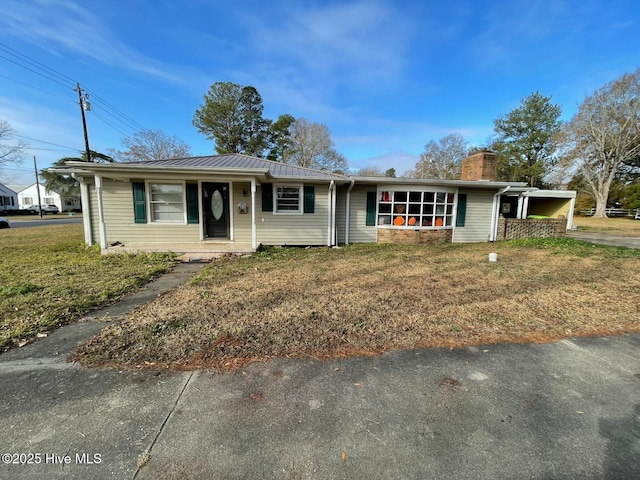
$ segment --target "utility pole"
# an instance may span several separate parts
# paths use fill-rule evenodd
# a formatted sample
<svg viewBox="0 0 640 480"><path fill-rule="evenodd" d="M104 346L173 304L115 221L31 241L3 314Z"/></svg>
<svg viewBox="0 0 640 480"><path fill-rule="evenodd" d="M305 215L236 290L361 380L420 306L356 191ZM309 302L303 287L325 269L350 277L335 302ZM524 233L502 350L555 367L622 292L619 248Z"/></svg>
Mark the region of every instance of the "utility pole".
<svg viewBox="0 0 640 480"><path fill-rule="evenodd" d="M39 216L40 216L41 220L43 215L42 212L41 200L40 189L39 179L36 160L36 156L34 154L34 165L36 184L38 203Z"/></svg>
<svg viewBox="0 0 640 480"><path fill-rule="evenodd" d="M91 156L88 137L87 130L85 114L85 110L89 110L91 109L90 105L87 100L88 94L85 94L84 99L82 94L82 90L79 83L77 83L77 88L75 89L78 93L79 101L81 112L83 126L85 146L86 152L86 162L92 162Z"/></svg>

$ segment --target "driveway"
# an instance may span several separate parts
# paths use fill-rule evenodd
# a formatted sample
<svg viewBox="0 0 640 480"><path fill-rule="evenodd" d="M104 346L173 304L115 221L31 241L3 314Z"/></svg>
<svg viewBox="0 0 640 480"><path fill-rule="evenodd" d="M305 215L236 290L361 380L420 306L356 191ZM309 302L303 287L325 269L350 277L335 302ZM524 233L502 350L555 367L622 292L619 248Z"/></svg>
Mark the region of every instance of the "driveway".
<svg viewBox="0 0 640 480"><path fill-rule="evenodd" d="M305 478L318 479L424 478L499 479L605 479L640 478L640 334L607 338L573 339L545 345L490 345L451 350L434 348L390 352L380 357L336 359L323 362L313 359L279 359L251 365L236 373L147 371L131 372L108 369L85 369L64 360L73 347L136 303L126 306L116 305L78 324L58 330L46 338L0 356L0 454L0 478L63 479ZM140 293L139 302L146 301L172 285L185 281L199 267L188 264Z"/></svg>
<svg viewBox="0 0 640 480"><path fill-rule="evenodd" d="M593 233L574 230L569 230L567 233L569 237L579 240L587 241L596 244L625 247L630 248L640 249L640 238L636 237L620 236L603 233Z"/></svg>

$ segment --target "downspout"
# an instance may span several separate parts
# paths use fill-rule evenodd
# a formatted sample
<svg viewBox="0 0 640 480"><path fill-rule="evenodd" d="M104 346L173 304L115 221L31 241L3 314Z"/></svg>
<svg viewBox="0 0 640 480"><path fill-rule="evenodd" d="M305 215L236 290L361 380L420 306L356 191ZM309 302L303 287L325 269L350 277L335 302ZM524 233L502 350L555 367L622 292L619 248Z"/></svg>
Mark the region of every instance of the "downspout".
<svg viewBox="0 0 640 480"><path fill-rule="evenodd" d="M251 188L250 186L251 193L251 222L252 248L254 251L257 250L257 237L256 214L255 210L256 206L256 182L255 178L251 178Z"/></svg>
<svg viewBox="0 0 640 480"><path fill-rule="evenodd" d="M78 177L74 172L70 176L80 183L81 203L81 207L83 214L83 223L85 244L89 246L92 244L92 234L91 221L90 217L91 213L90 209L89 192L88 186L82 177Z"/></svg>
<svg viewBox="0 0 640 480"><path fill-rule="evenodd" d="M332 246L337 245L337 228L336 221L337 199L337 187L334 183L334 187L332 193L332 235L331 240L332 238Z"/></svg>
<svg viewBox="0 0 640 480"><path fill-rule="evenodd" d="M102 175L95 175L95 187L97 198L98 211L99 227L99 232L100 246L103 250L107 248L107 240L106 227L104 217L104 211L102 195Z"/></svg>
<svg viewBox="0 0 640 480"><path fill-rule="evenodd" d="M508 186L503 189L499 190L494 196L493 201L493 206L491 224L490 239L488 240L492 242L496 240L497 233L497 229L499 213L498 214L499 206L499 196L505 193L510 190L511 186Z"/></svg>
<svg viewBox="0 0 640 480"><path fill-rule="evenodd" d="M350 186L348 188L346 195L346 203L345 226L345 245L349 245L349 238L350 216L350 195L351 191L354 187L355 183L355 180L351 180Z"/></svg>
<svg viewBox="0 0 640 480"><path fill-rule="evenodd" d="M332 209L333 207L333 191L335 184L334 180L331 180L328 191L329 200L328 205L328 233L327 246L332 247L332 242L333 222L334 218Z"/></svg>

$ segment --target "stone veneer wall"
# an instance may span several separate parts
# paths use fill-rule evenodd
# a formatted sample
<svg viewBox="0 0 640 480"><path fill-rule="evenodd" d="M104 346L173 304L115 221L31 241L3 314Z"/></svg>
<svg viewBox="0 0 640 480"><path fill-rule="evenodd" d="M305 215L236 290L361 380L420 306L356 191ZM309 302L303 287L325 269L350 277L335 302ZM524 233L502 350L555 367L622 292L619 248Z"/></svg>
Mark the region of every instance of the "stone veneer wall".
<svg viewBox="0 0 640 480"><path fill-rule="evenodd" d="M567 218L549 219L517 219L500 217L498 223L497 240L507 240L533 238L545 238L562 237L566 236Z"/></svg>
<svg viewBox="0 0 640 480"><path fill-rule="evenodd" d="M379 228L377 232L377 243L406 244L411 244L415 245L419 244L440 243L450 243L452 240L452 229L424 230L399 229L385 228Z"/></svg>

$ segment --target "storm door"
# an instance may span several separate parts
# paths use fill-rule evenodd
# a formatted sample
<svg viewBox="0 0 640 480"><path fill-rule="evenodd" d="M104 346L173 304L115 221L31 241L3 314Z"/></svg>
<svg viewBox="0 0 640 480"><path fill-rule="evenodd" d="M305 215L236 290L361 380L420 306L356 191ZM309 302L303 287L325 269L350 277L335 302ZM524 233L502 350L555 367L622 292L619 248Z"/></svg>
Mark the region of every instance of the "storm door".
<svg viewBox="0 0 640 480"><path fill-rule="evenodd" d="M202 201L204 218L204 238L229 238L229 228L230 224L229 215L229 183L202 183L202 193L203 197Z"/></svg>

